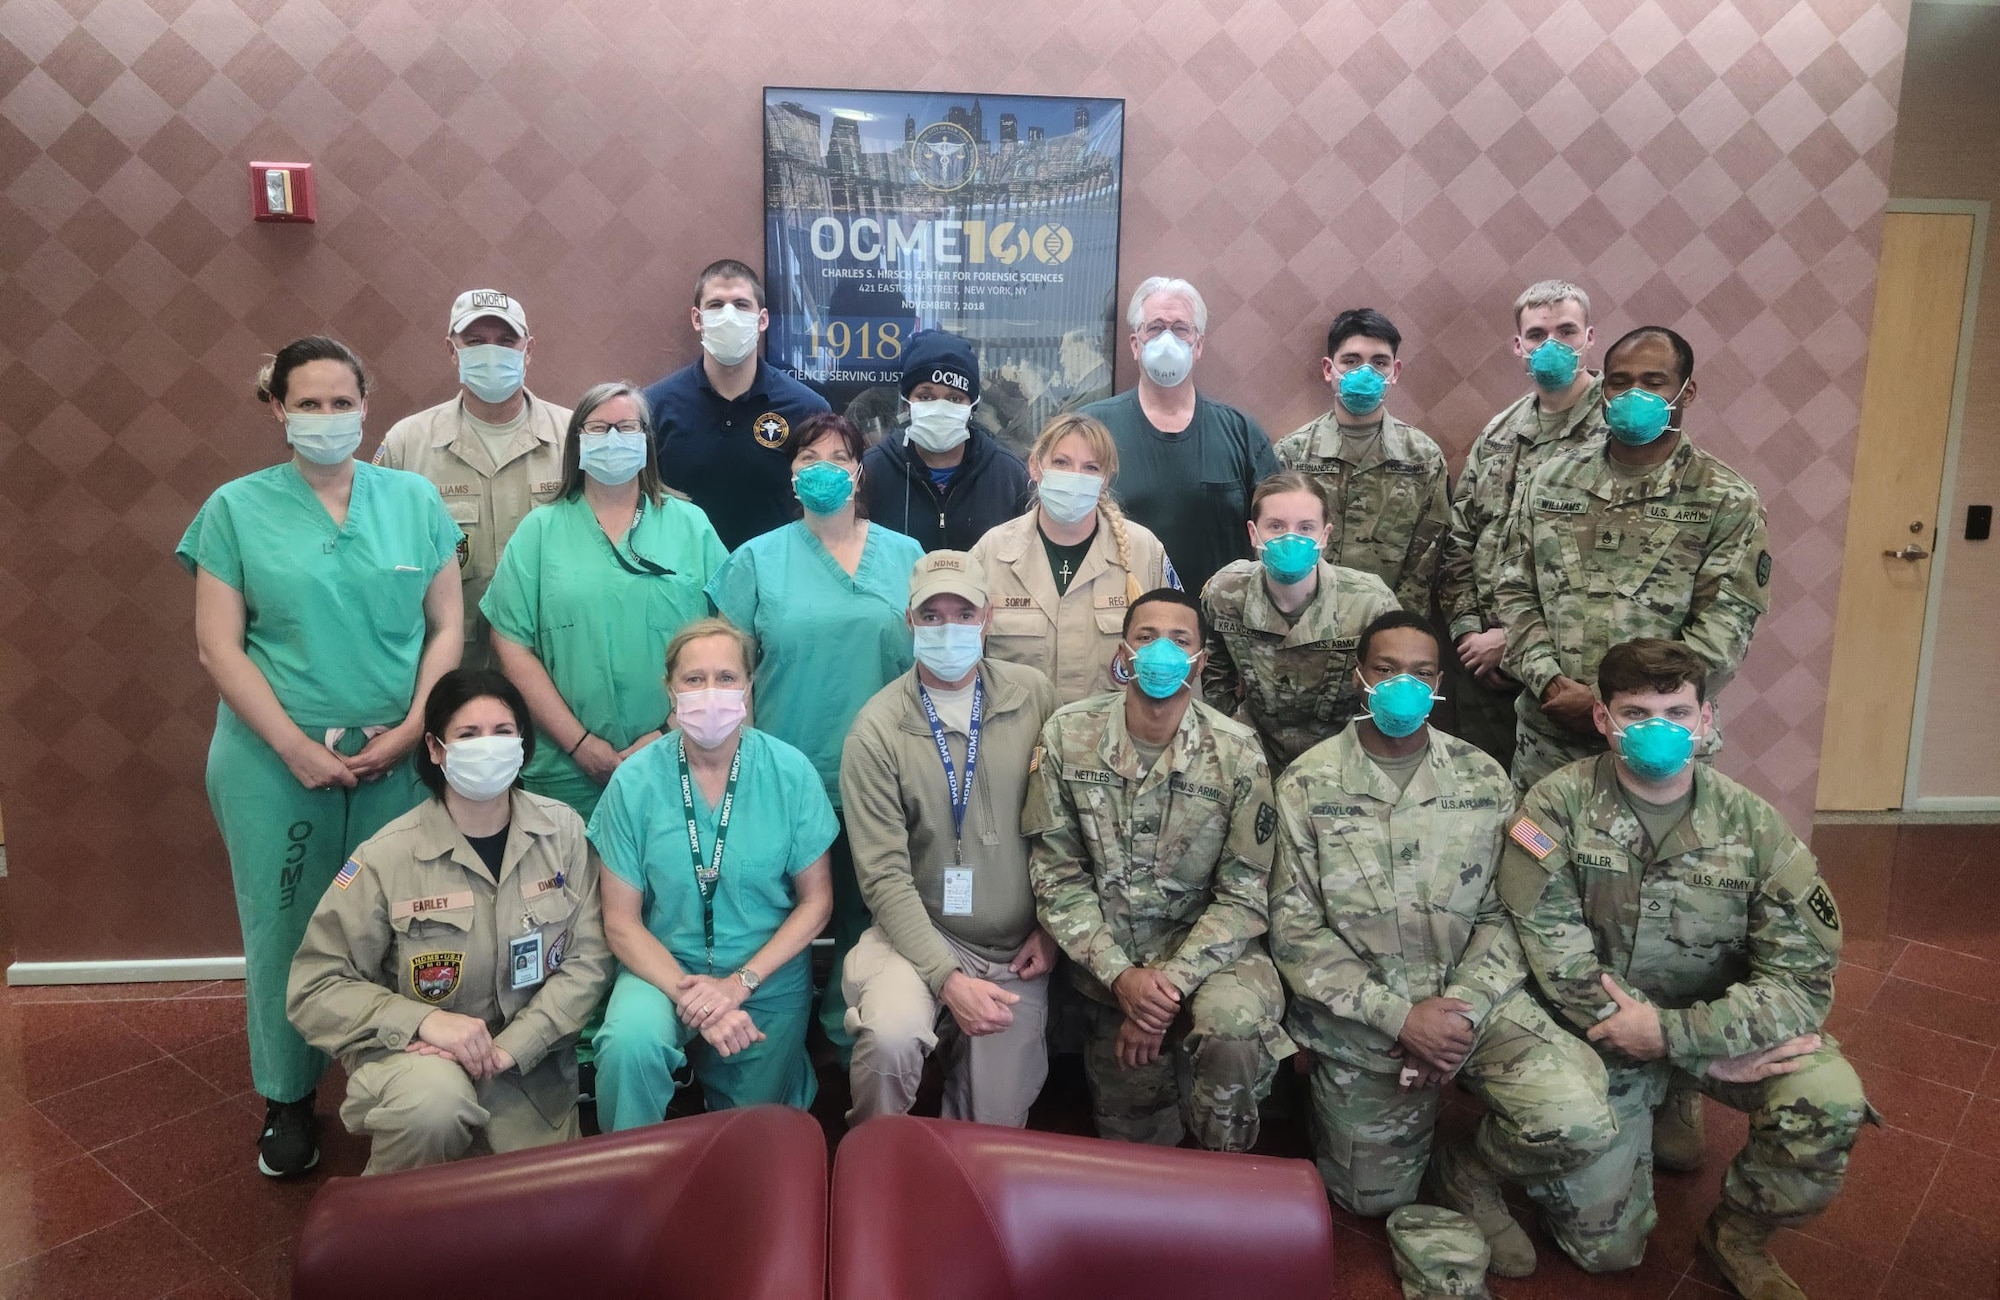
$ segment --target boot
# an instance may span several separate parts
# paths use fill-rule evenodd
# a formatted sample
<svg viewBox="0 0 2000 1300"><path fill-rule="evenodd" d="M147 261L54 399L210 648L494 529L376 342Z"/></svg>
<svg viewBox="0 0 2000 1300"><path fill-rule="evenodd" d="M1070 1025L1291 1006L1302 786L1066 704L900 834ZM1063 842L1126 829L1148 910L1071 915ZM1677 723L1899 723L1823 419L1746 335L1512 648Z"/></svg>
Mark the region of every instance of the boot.
<svg viewBox="0 0 2000 1300"><path fill-rule="evenodd" d="M1808 1300L1805 1294L1766 1250L1766 1242L1776 1229L1725 1206L1718 1206L1702 1228L1697 1241L1702 1253L1745 1300Z"/></svg>
<svg viewBox="0 0 2000 1300"><path fill-rule="evenodd" d="M1537 1257L1531 1240L1505 1205L1500 1180L1470 1142L1437 1145L1432 1155L1426 1178L1432 1203L1455 1211L1472 1220L1485 1238L1491 1254L1488 1271L1501 1277L1518 1278L1533 1274Z"/></svg>
<svg viewBox="0 0 2000 1300"><path fill-rule="evenodd" d="M1697 1171L1702 1165L1704 1153L1704 1137L1702 1095L1692 1083L1677 1075L1665 1099L1655 1113L1652 1141L1654 1168L1683 1173Z"/></svg>

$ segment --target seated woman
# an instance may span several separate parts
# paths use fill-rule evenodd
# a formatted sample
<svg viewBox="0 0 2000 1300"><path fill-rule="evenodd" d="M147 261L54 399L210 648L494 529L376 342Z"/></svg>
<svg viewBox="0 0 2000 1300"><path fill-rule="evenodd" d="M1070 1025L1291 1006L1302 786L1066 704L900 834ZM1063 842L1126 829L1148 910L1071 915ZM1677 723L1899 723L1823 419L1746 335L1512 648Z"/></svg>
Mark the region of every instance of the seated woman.
<svg viewBox="0 0 2000 1300"><path fill-rule="evenodd" d="M590 841L603 866L606 936L621 966L596 1040L598 1114L607 1132L660 1122L691 1061L710 1110L769 1102L808 1107L817 1090L804 1042L812 1008L808 945L824 926L833 908L829 855L838 827L818 773L805 753L746 724L753 654L750 639L725 620L710 618L683 627L668 646L666 664L673 730L617 767L589 825Z"/></svg>
<svg viewBox="0 0 2000 1300"><path fill-rule="evenodd" d="M286 1009L293 1024L311 1045L340 1058L349 1078L341 1118L351 1132L373 1137L369 1175L453 1160L474 1150L505 1152L574 1138L578 1134L575 1035L610 980L610 959L603 939L597 876L580 818L563 803L519 790L516 778L535 744L526 703L512 684L496 671L455 669L442 676L427 698L416 772L433 796L358 846L320 900L291 968Z"/></svg>

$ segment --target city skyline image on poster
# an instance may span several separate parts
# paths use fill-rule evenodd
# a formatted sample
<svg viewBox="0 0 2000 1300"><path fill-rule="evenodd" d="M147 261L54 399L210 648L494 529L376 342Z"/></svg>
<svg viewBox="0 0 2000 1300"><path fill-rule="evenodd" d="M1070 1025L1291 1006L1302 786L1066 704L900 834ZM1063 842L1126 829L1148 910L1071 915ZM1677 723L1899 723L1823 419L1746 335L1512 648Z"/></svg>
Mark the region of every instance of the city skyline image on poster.
<svg viewBox="0 0 2000 1300"><path fill-rule="evenodd" d="M1112 392L1112 361L1118 338L1117 271L1124 103L1114 98L777 88L765 89L766 280L771 320L766 359L814 386L876 441L895 423L903 346L920 329L943 328L970 338L979 356L983 392L976 419L1021 453L1050 415Z"/></svg>

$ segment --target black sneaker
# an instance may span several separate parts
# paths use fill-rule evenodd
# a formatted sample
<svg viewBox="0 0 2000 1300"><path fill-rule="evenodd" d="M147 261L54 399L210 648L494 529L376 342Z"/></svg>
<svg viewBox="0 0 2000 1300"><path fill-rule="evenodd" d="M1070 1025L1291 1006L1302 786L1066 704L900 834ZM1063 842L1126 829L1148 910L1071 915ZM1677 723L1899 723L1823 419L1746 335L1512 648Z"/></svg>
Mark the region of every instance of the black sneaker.
<svg viewBox="0 0 2000 1300"><path fill-rule="evenodd" d="M259 1139L258 1171L269 1177L284 1178L303 1174L316 1166L320 1158L318 1146L319 1126L313 1111L313 1095L309 1093L304 1099L287 1103L267 1102L265 1125Z"/></svg>

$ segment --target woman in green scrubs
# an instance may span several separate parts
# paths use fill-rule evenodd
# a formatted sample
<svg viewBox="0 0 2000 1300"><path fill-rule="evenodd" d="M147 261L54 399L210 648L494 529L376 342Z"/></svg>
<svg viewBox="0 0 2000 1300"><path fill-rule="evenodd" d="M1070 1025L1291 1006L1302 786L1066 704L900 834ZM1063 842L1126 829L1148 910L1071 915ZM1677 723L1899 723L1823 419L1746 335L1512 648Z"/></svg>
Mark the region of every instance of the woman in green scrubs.
<svg viewBox="0 0 2000 1300"><path fill-rule="evenodd" d="M836 834L836 821L813 764L793 746L746 725L750 682L749 643L742 632L721 619L705 619L682 630L667 651L667 679L674 696L675 731L618 768L588 829L591 843L606 867L601 884L606 937L621 966L596 1043L598 1112L606 1131L660 1122L691 1064L710 1110L765 1103L808 1107L817 1089L804 1041L812 1007L808 946L825 924L833 905L827 852Z"/></svg>
<svg viewBox="0 0 2000 1300"><path fill-rule="evenodd" d="M571 416L564 454L564 480L557 500L531 511L512 535L480 607L493 630L493 645L501 668L526 698L541 737L521 780L529 792L559 799L588 821L617 767L663 734L669 705L663 678L666 646L680 628L711 613L704 588L727 554L702 510L665 491L656 468L652 423L642 395L630 384L606 382L584 393Z"/></svg>
<svg viewBox="0 0 2000 1300"><path fill-rule="evenodd" d="M914 665L912 637L905 618L912 571L924 552L918 542L891 529L872 526L862 514L857 486L864 443L855 426L839 414L823 413L802 421L793 435L793 484L804 511L803 519L752 539L731 555L709 583L708 594L721 615L756 639L755 682L761 728L804 752L820 775L827 798L837 813L841 806L839 771L844 738L863 703ZM872 920L856 881L843 825L832 852L834 970L821 1003L819 1021L844 1062L852 1048L839 974L846 955Z"/></svg>
<svg viewBox="0 0 2000 1300"><path fill-rule="evenodd" d="M253 1082L267 1104L258 1168L270 1177L303 1173L319 1160L313 1092L329 1058L307 1045L285 1017L285 990L291 962L319 899L358 844L418 803L423 793L408 757L422 734L422 706L434 682L460 661L464 627L456 555L460 537L434 486L419 475L357 462L367 386L360 359L334 339L312 335L285 346L260 377L257 392L283 428L294 453L286 462L227 483L209 498L180 541L175 557L194 574L197 649L221 696L206 774L210 802L229 855L245 949L248 1036Z"/></svg>

